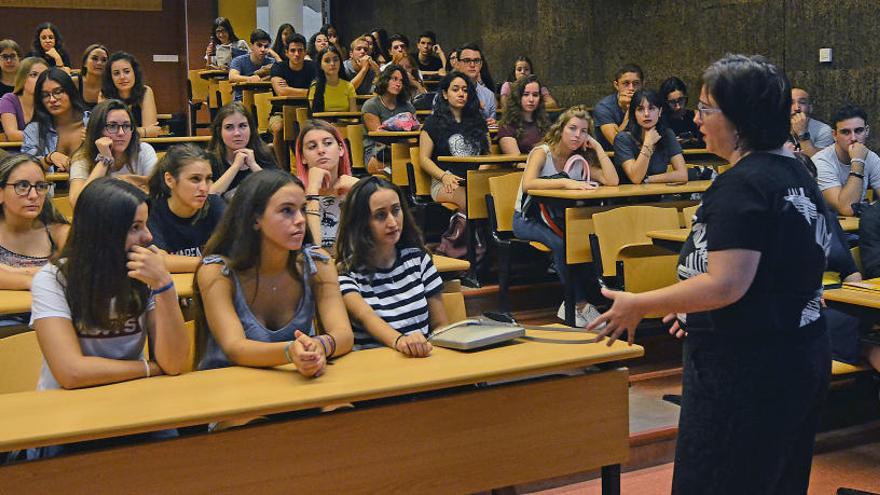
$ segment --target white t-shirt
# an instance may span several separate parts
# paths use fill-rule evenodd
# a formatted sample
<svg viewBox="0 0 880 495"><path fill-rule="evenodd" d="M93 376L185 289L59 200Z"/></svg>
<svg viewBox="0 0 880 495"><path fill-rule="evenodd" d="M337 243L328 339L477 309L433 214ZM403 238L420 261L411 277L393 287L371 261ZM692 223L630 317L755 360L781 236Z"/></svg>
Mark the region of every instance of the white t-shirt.
<svg viewBox="0 0 880 495"><path fill-rule="evenodd" d="M124 175L135 175L147 177L151 175L157 162L157 154L150 144L141 142L136 162L129 165L124 165L118 170L110 170L110 176L113 177ZM78 179L87 180L91 172L89 161L78 159L71 162L70 173L70 180ZM92 159L95 157L88 157Z"/></svg>
<svg viewBox="0 0 880 495"><path fill-rule="evenodd" d="M844 164L837 158L836 145L827 147L814 155L812 159L817 169L817 180L820 191L835 187L843 187L847 180L851 169L850 164ZM864 177L860 201L864 201L868 184L876 191L880 191L880 157L870 150L865 160Z"/></svg>
<svg viewBox="0 0 880 495"><path fill-rule="evenodd" d="M146 314L155 308L155 300L151 297L147 303L144 313L139 316L128 319L118 330L90 329L76 332L83 356L93 356L121 360L139 360L143 358L143 351L147 336L146 327ZM58 317L72 320L71 310L64 293L64 287L59 279L58 268L51 262L41 268L34 277L31 290L32 298L31 319L29 325L33 328L35 321L43 318ZM37 390L61 389L44 358Z"/></svg>

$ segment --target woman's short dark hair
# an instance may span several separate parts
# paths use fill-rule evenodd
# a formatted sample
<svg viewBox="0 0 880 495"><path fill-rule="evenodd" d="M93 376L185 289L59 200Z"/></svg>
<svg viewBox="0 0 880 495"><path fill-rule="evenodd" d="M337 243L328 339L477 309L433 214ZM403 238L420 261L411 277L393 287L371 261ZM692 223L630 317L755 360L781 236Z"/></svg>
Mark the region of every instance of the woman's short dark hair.
<svg viewBox="0 0 880 495"><path fill-rule="evenodd" d="M397 194L402 212L402 232L397 245L402 248L417 248L426 251L420 230L416 224L410 211L405 197L397 186L386 180L375 176L361 178L351 189L342 205L339 232L336 244L336 257L340 273L355 270L373 271L376 267L371 265L370 256L375 247L370 221L372 214L370 207L370 199L374 193L381 189L393 190Z"/></svg>
<svg viewBox="0 0 880 495"><path fill-rule="evenodd" d="M390 80L395 71L400 72L403 82L403 86L400 93L396 98L397 105L404 105L408 102L410 97L409 80L409 76L402 66L392 63L385 67L377 77L375 85L375 93L380 96L384 95L387 91Z"/></svg>
<svg viewBox="0 0 880 495"><path fill-rule="evenodd" d="M706 90L713 98L725 116L734 126L738 134L739 146L756 151L764 151L778 148L784 144L790 132L791 85L784 72L760 55L750 56L734 54L728 54L708 67L703 75L703 83Z"/></svg>
<svg viewBox="0 0 880 495"><path fill-rule="evenodd" d="M89 183L83 190L75 206L72 226L65 245L58 259L53 261L59 269L59 281L63 284L66 299L71 309L72 320L77 331L85 331L91 328L110 329L120 329L128 319L142 314L146 307L149 294L147 285L128 276L126 240L139 206L146 202L146 194L137 187L119 179L104 177Z"/></svg>
<svg viewBox="0 0 880 495"><path fill-rule="evenodd" d="M516 63L521 62L526 62L529 66L530 73L535 74L534 65L528 56L520 55L515 58L514 62L506 79L506 82L513 83L516 81Z"/></svg>
<svg viewBox="0 0 880 495"><path fill-rule="evenodd" d="M113 98L121 100L130 106L135 105L140 105L146 91L140 65L135 56L123 51L117 51L110 55L106 64L102 82L102 94L104 98ZM134 76L134 84L128 98L122 98L112 79L112 64L121 60L127 61L131 65ZM138 126L142 123L136 123Z"/></svg>
<svg viewBox="0 0 880 495"><path fill-rule="evenodd" d="M687 94L687 88L684 82L678 77L672 76L663 81L660 86L659 92L661 96L665 99L670 93L677 91Z"/></svg>

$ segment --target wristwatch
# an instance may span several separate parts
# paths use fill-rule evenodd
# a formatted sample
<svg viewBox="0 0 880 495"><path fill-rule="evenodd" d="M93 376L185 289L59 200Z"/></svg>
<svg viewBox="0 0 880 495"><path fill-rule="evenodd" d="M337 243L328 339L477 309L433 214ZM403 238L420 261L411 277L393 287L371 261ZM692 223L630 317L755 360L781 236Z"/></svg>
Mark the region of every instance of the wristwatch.
<svg viewBox="0 0 880 495"><path fill-rule="evenodd" d="M797 136L798 140L801 141L808 141L812 138L809 131L805 131Z"/></svg>

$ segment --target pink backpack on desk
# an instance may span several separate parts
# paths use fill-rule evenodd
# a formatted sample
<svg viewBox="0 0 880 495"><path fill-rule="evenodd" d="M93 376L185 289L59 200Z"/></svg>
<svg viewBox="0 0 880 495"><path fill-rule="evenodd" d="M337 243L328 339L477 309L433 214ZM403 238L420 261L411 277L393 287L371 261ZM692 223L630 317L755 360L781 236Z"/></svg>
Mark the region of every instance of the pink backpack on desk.
<svg viewBox="0 0 880 495"><path fill-rule="evenodd" d="M386 120L381 124L380 129L391 131L410 131L419 130L420 125L414 114L408 112L404 112L392 116Z"/></svg>

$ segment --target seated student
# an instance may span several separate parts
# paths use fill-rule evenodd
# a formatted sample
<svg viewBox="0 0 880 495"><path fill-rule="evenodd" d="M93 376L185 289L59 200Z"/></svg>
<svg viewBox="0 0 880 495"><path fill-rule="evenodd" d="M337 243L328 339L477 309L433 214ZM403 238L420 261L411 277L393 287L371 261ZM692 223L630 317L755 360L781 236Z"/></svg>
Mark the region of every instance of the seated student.
<svg viewBox="0 0 880 495"><path fill-rule="evenodd" d="M557 272L563 285L574 284L576 308L576 326L584 327L600 315L595 306L604 304L608 301L601 295L596 268L590 263L571 266L567 265L563 239L541 221L533 211L537 209L528 194L531 189L564 189L581 190L595 188L596 183L613 186L619 184L617 171L601 145L589 132L592 124L588 111L583 106L574 106L562 113L544 137L543 141L530 152L517 197L513 221L513 231L517 238L541 242L552 250ZM576 154L584 159L575 161L566 174L569 178L557 177ZM558 317L565 320L564 302L559 310Z"/></svg>
<svg viewBox="0 0 880 495"><path fill-rule="evenodd" d="M389 52L390 44L388 33L384 28L375 28L370 31L370 33L375 41L374 49L372 55L374 59L381 65L383 65L391 61L391 56Z"/></svg>
<svg viewBox="0 0 880 495"><path fill-rule="evenodd" d="M134 127L133 118L128 106L119 99L105 100L96 106L91 115L83 144L72 156L70 171L70 191L69 200L72 205L76 204L83 189L94 180L108 175L125 180L145 190L148 178L152 173L157 161L157 154L149 144L140 141L138 130Z"/></svg>
<svg viewBox="0 0 880 495"><path fill-rule="evenodd" d="M204 149L192 144L182 144L170 147L149 179L150 201L150 211L147 226L153 235L154 245L166 252L165 261L170 272L194 272L200 264L203 248L219 222L226 205L221 196L208 193L212 180L210 156Z"/></svg>
<svg viewBox="0 0 880 495"><path fill-rule="evenodd" d="M304 213L306 200L303 185L298 179L283 171L267 170L254 174L243 182L224 215L219 227L207 244L203 264L197 272L195 294L198 310L197 325L202 356L199 366L202 370L236 365L269 368L294 362L299 373L305 376L320 376L324 371L328 358L342 356L351 350L353 337L339 289L337 272L326 252L310 244ZM326 333L317 336L313 323L317 315Z"/></svg>
<svg viewBox="0 0 880 495"><path fill-rule="evenodd" d="M395 64L389 64L381 73L376 84L376 91L377 95L363 104L362 109L364 124L368 132L379 130L383 123L395 115L408 112L415 116L417 111L410 102L409 77L403 68ZM371 173L381 173L391 164L390 149L381 143L377 142L365 134L364 139L364 162Z"/></svg>
<svg viewBox="0 0 880 495"><path fill-rule="evenodd" d="M528 75L514 83L505 107L505 111L499 124L498 139L502 154L528 154L536 144L541 141L551 125L545 109L545 100L541 97L543 86L535 75Z"/></svg>
<svg viewBox="0 0 880 495"><path fill-rule="evenodd" d="M22 51L20 46L14 40L8 39L4 39L0 41L0 97L8 93L13 92L19 68L19 65L22 58Z"/></svg>
<svg viewBox="0 0 880 495"><path fill-rule="evenodd" d="M28 154L14 154L0 159L0 184L4 185L0 193L0 290L30 290L34 275L64 244L69 228L67 220L53 208L52 201L47 201L49 186L42 169ZM10 321L9 317L3 317L3 324Z"/></svg>
<svg viewBox="0 0 880 495"><path fill-rule="evenodd" d="M398 187L379 177L368 177L360 180L352 189L342 208L342 224L336 249L336 257L338 261L340 289L353 326L356 350L385 345L411 357L427 357L433 348L426 338L430 332L448 324L442 298L443 283L424 244L419 230Z"/></svg>
<svg viewBox="0 0 880 495"><path fill-rule="evenodd" d="M343 69L345 76L351 83L358 95L372 94L374 81L379 71L379 65L366 53L368 45L366 38L362 36L352 41L351 45L350 58L343 63Z"/></svg>
<svg viewBox="0 0 880 495"><path fill-rule="evenodd" d="M380 70L384 70L387 65L394 62L394 56L398 54L409 54L409 39L404 34L396 33L389 38L389 53L390 57L386 59L386 62L380 66Z"/></svg>
<svg viewBox="0 0 880 495"><path fill-rule="evenodd" d="M239 183L252 173L267 168L277 168L273 154L263 142L256 131L257 127L253 117L240 102L234 102L219 109L211 125L211 140L206 148L211 156L212 177L213 183L210 188L210 194L220 194L228 201L234 194Z"/></svg>
<svg viewBox="0 0 880 495"><path fill-rule="evenodd" d="M246 41L238 38L228 18L220 16L213 21L211 39L207 45L205 58L209 68L228 69L232 59L238 56L249 52L249 47Z"/></svg>
<svg viewBox="0 0 880 495"><path fill-rule="evenodd" d="M374 37L371 33L368 32L361 35L363 37L364 37L367 43L367 48L365 54L371 57L375 61L379 64L379 60L376 57L376 51L375 47L376 45L376 41Z"/></svg>
<svg viewBox="0 0 880 495"><path fill-rule="evenodd" d="M330 45L328 36L324 32L319 32L312 35L309 39L307 50L307 55L306 59L317 63L318 59L318 54L328 47ZM340 51L340 58L342 57Z"/></svg>
<svg viewBox="0 0 880 495"><path fill-rule="evenodd" d="M616 135L614 142L614 160L622 173L619 173L622 184L678 182L688 182L688 173L681 147L676 139L673 131L661 120L663 101L655 91L648 89L641 89L634 94L628 110L628 125L624 130ZM670 163L674 171L666 172Z"/></svg>
<svg viewBox="0 0 880 495"><path fill-rule="evenodd" d="M270 75L271 69L276 60L267 54L271 43L271 36L261 29L257 29L252 32L250 39L250 53L237 56L231 61L228 79L230 83L249 82L258 82ZM242 91L236 87L234 91L234 101L242 101Z"/></svg>
<svg viewBox="0 0 880 495"><path fill-rule="evenodd" d="M347 147L337 128L327 122L320 120L309 120L303 127L295 144L296 174L305 186L306 196L306 219L310 234L316 245L331 249L335 243L339 226L340 206L348 191L358 179L351 176L351 166Z"/></svg>
<svg viewBox="0 0 880 495"><path fill-rule="evenodd" d="M475 83L462 72L454 71L447 74L440 82L432 114L426 119L419 136L419 149L420 165L424 172L431 177L431 198L437 202L454 203L457 207L457 212L451 216L447 234L461 236L465 233L467 204L466 191L460 183L466 176L466 168L436 161L438 156L473 156L487 154L490 146L486 121L480 111ZM444 249L442 254L450 255L463 253L453 253Z"/></svg>
<svg viewBox="0 0 880 495"><path fill-rule="evenodd" d="M59 258L44 266L33 279L31 325L35 330L44 359L37 390L72 389L114 383L164 374L177 375L184 369L190 348L173 281L157 248L151 245L151 235L146 226L148 213L145 194L133 185L113 178L104 178L90 185L83 193L68 240ZM85 449L88 445L72 445L44 447L28 453L29 459L54 456L60 453ZM146 434L149 438L167 438L177 436L176 429ZM150 358L144 357L145 342L149 344Z"/></svg>
<svg viewBox="0 0 880 495"><path fill-rule="evenodd" d="M827 204L841 215L848 216L855 215L851 204L864 202L869 184L876 195L880 194L880 157L874 152L868 149L865 144L869 134L866 112L855 105L844 105L832 116L833 136L836 144L826 148L813 155L812 159L817 169L817 182Z"/></svg>
<svg viewBox="0 0 880 495"><path fill-rule="evenodd" d="M33 57L27 57L21 62L13 91L0 97L0 131L6 134L7 139L11 141L22 141L24 137L24 129L33 116L35 98L34 98L36 82L40 74L48 69L43 58Z"/></svg>
<svg viewBox="0 0 880 495"><path fill-rule="evenodd" d="M497 105L493 88L494 84L488 71L488 65L482 55L482 50L475 44L471 43L463 46L458 53L458 67L475 85L476 96L479 98L480 111L484 118L492 125L496 116Z"/></svg>
<svg viewBox="0 0 880 495"><path fill-rule="evenodd" d="M275 95L282 96L307 97L309 88L316 75L316 69L313 63L305 60L305 38L299 34L294 34L289 37L285 50L286 56L284 60L276 62L271 69L270 78ZM269 127L273 136L273 150L277 162L282 169L289 169L289 148L283 136L284 121L283 116L283 106L277 103L272 106L272 114L269 120Z"/></svg>
<svg viewBox="0 0 880 495"><path fill-rule="evenodd" d="M459 48L453 48L450 52L447 60L446 69L446 73L456 70L460 71L458 63L458 58Z"/></svg>
<svg viewBox="0 0 880 495"><path fill-rule="evenodd" d="M530 59L525 56L517 56L515 60L514 66L507 79L502 85L500 91L500 96L501 106L504 107L509 98L513 84L518 81L533 74L533 65ZM542 85L540 95L543 100L545 106L550 107L556 107L559 105L550 93L548 88Z"/></svg>
<svg viewBox="0 0 880 495"><path fill-rule="evenodd" d="M79 76L74 80L82 98L86 110L91 111L96 104L100 101L101 97L103 82L103 75L107 66L110 53L108 49L102 45L98 44L92 44L87 47L83 55L81 68Z"/></svg>
<svg viewBox="0 0 880 495"><path fill-rule="evenodd" d="M810 96L806 91L800 88L792 88L791 128L791 132L800 151L810 157L814 155L819 151L834 144L834 140L831 127L824 123L812 117L812 106Z"/></svg>
<svg viewBox="0 0 880 495"><path fill-rule="evenodd" d="M287 60L286 52L291 38L294 34L297 34L294 27L288 23L282 23L278 29L273 46L269 49L268 54L276 60L276 62L286 62ZM305 42L303 42L304 48L305 46Z"/></svg>
<svg viewBox="0 0 880 495"><path fill-rule="evenodd" d="M688 100L687 88L683 81L676 77L670 77L661 84L659 92L664 103L663 112L667 123L674 133L679 144L684 148L704 148L703 136L694 120L694 111L686 108Z"/></svg>
<svg viewBox="0 0 880 495"><path fill-rule="evenodd" d="M308 95L309 102L312 113L330 111L356 111L355 90L351 83L345 79L340 69L341 63L341 56L335 46L330 45L318 54L318 69L315 81L311 84Z"/></svg>
<svg viewBox="0 0 880 495"><path fill-rule="evenodd" d="M70 157L83 141L85 125L89 118L84 109L82 101L69 75L61 69L52 68L45 71L38 76L35 87L35 100L33 118L25 127L21 151L37 158L46 170L68 171L70 163Z"/></svg>
<svg viewBox="0 0 880 495"><path fill-rule="evenodd" d="M324 24L320 31L326 35L328 39L328 43L335 46L340 52L342 58L346 60L348 55L346 47L343 45L336 29L333 25L328 24Z"/></svg>
<svg viewBox="0 0 880 495"><path fill-rule="evenodd" d="M427 93L427 90L424 85L415 57L408 53L404 52L396 52L392 57L392 63L401 67L409 76L409 88L410 92L413 96ZM391 64L387 64L386 67Z"/></svg>
<svg viewBox="0 0 880 495"><path fill-rule="evenodd" d="M102 99L117 99L122 101L131 108L132 121L137 128L139 135L144 138L153 137L158 137L161 132L161 128L158 124L158 115L154 93L151 87L144 84L143 77L139 62L134 56L125 52L115 52L109 58L107 64L108 69L104 71L102 87Z"/></svg>
<svg viewBox="0 0 880 495"><path fill-rule="evenodd" d="M57 67L67 73L70 73L70 60L68 55L63 46L63 40L60 32L57 26L48 22L44 22L37 26L35 33L31 51L26 55L29 57L33 56L43 58L50 68Z"/></svg>
<svg viewBox="0 0 880 495"><path fill-rule="evenodd" d="M606 148L611 148L617 134L628 126L628 111L633 94L642 87L644 79L642 69L636 64L626 64L616 72L613 82L615 93L604 97L596 103L593 113L596 125L595 134L601 145Z"/></svg>
<svg viewBox="0 0 880 495"><path fill-rule="evenodd" d="M421 72L436 72L440 76L445 75L446 70L447 58L441 47L437 42L437 35L432 31L425 31L419 35L417 47L418 48L417 67Z"/></svg>

